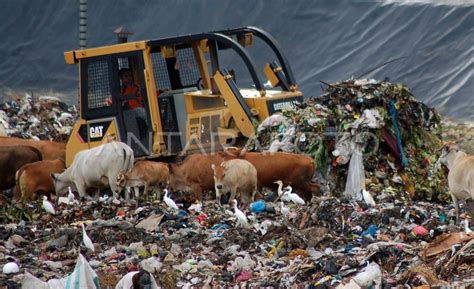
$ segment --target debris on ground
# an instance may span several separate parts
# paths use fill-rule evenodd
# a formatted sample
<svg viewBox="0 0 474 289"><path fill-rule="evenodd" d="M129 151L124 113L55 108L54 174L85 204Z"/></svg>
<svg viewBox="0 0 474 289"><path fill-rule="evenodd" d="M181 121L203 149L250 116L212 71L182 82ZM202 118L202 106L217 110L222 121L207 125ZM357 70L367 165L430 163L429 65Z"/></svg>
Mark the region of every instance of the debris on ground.
<svg viewBox="0 0 474 289"><path fill-rule="evenodd" d="M474 236L463 225L455 223L454 207L446 199L446 172L436 161L441 140L456 140L463 137L468 147L473 131L469 125L462 126L463 132L457 132L455 125L441 132L439 117L434 111L414 99L404 86L370 80L353 80L328 85L322 97L310 99L296 110L270 116L257 130L257 137L247 144L254 149L306 153L314 158L323 173L320 179L327 183L327 193L301 205L290 202L273 202L270 196L277 194L268 189L263 190L264 200L259 200L242 209L247 218L248 226L239 226L232 205L220 205L207 194L200 204L185 203L179 194L166 195L178 203L178 210L172 210L160 199L114 203L103 197L100 202L86 201L80 204L54 203L56 215L47 214L42 207L42 200L12 206L6 198L0 210L0 288L19 288L28 284L35 288L70 278L79 271L87 273L92 289L98 282L103 289L130 284L166 288L260 287L275 288L287 287L316 288L357 288L405 286L424 288L436 286L466 286L474 284ZM75 120L78 111L49 98L46 106L28 96L21 100L1 105L0 120L9 136L66 141L67 137L61 129L70 130L74 121L60 121L62 113L70 113ZM408 163L404 165L391 115L389 95L393 95L398 129L403 150ZM364 197L344 198L344 193L355 186L368 191L374 202L367 202ZM353 155L358 145L365 154L372 146L369 136L379 143L373 154L362 158L362 163ZM84 245L83 225L93 245L94 251ZM353 182L347 187L347 177L352 163ZM34 124L33 115L41 122L40 126Z"/></svg>
<svg viewBox="0 0 474 289"><path fill-rule="evenodd" d="M220 206L213 200L204 200L201 213L193 213L184 208L172 213L162 201L144 202L135 205L88 202L73 206L61 205L57 208L59 214L53 216L45 213L36 201L28 205L33 215L33 221L4 224L0 229L0 259L17 263L20 269L20 273L0 275L0 281L19 285L31 274L45 282L54 278L67 278L78 264L77 255L82 254L97 275L102 288L107 288L105 284L117 284L127 273L144 270L154 277L158 285L166 288L170 284L179 287L228 286L233 285L257 287L280 286L288 287L305 284L322 285L331 287L344 286L353 282L362 288L374 285L392 286L408 284L412 286L446 284L469 279L474 272L471 264L474 257L474 235L465 233L462 225L455 225L454 207L418 201L381 202L374 208L364 208L363 204L334 197L319 197L306 207L286 202L289 212L285 217L275 204L276 211L252 213L250 207L245 209L250 227L237 227L238 221L229 205ZM81 226L86 223L87 233L95 246L94 252L84 247ZM416 234L414 229L421 225L429 234ZM154 226L145 225L147 219L155 221ZM124 211L125 215L118 218L117 213Z"/></svg>

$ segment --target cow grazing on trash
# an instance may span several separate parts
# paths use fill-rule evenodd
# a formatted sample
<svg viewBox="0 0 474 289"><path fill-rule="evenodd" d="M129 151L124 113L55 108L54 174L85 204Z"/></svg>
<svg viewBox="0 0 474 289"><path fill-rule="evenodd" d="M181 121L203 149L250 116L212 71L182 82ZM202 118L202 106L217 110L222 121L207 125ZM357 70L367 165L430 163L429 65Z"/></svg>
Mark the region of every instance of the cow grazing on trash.
<svg viewBox="0 0 474 289"><path fill-rule="evenodd" d="M23 166L17 171L15 179L16 179L17 197L18 199L25 198L26 201L35 200L41 195L51 194L55 193L53 181L49 175L53 173L62 173L65 169L65 165L64 160L60 159L55 160L45 160L27 164Z"/></svg>
<svg viewBox="0 0 474 289"><path fill-rule="evenodd" d="M275 182L281 180L285 186L291 185L298 195L310 201L312 196L320 193L320 188L319 184L311 182L316 169L314 162L310 157L298 154L281 152L268 153L248 152L238 150L227 150L223 152L226 159L232 158L240 158L248 161L254 165L258 173L258 188L267 187L275 187Z"/></svg>
<svg viewBox="0 0 474 289"><path fill-rule="evenodd" d="M68 191L68 186L74 185L80 197L85 197L88 190L94 191L96 200L101 189L110 187L115 198L118 191L116 180L118 174L122 171L128 172L133 168L134 158L132 149L124 143L120 142L110 142L91 149L82 151L77 153L70 167L60 174L52 174L54 182L55 189L57 196L64 196Z"/></svg>
<svg viewBox="0 0 474 289"><path fill-rule="evenodd" d="M13 137L6 137L0 136L0 146L29 146L33 147L37 149L41 152L43 161L44 160L65 159L65 151L66 145L63 143L51 141L42 140L40 141L24 139Z"/></svg>
<svg viewBox="0 0 474 289"><path fill-rule="evenodd" d="M279 152L270 154L251 152L243 152L239 150L232 149L214 154L196 154L188 156L183 162L170 165L170 189L174 191L189 191L193 192L196 199L201 200L203 191L209 191L214 189L214 183L212 165L218 165L224 161L237 158L249 161L257 169L258 185L258 189L265 187L275 187L274 181L282 180L284 184L293 186L296 192L309 199L315 194L319 193L319 185L312 182L312 178L315 172L315 165L312 159L307 156L289 153L283 153Z"/></svg>
<svg viewBox="0 0 474 289"><path fill-rule="evenodd" d="M149 190L154 188L158 189L164 185L167 185L169 176L169 171L168 164L160 162L149 161L145 160L140 160L135 163L131 171L127 172L120 172L117 176L117 188L120 193L125 187L128 191L132 187L136 198L138 197L139 187L144 187L144 192L145 196L148 194Z"/></svg>
<svg viewBox="0 0 474 289"><path fill-rule="evenodd" d="M213 165L211 166L214 173L214 178L216 194L216 198L220 203L221 199L222 193L230 193L229 203L240 195L241 199L241 204L250 204L254 199L257 189L257 170L250 162L239 159L232 159L221 163L220 165Z"/></svg>
<svg viewBox="0 0 474 289"><path fill-rule="evenodd" d="M448 183L456 214L456 222L459 222L459 201L471 199L467 203L469 206L470 215L474 218L474 156L468 155L464 152L459 150L457 146L452 144L448 144L443 147L440 159L441 162L446 165L449 170L448 177Z"/></svg>
<svg viewBox="0 0 474 289"><path fill-rule="evenodd" d="M37 149L33 147L27 146L0 146L0 190L6 190L11 188L15 186L15 177L16 171L26 164L36 162L42 160L42 156L41 152Z"/></svg>
<svg viewBox="0 0 474 289"><path fill-rule="evenodd" d="M194 195L193 199L200 200L202 199L202 192L209 191L214 189L214 183L212 165L217 165L223 162L224 158L219 154L194 154L189 156L182 162L169 165L169 186L172 191L181 191L192 192Z"/></svg>

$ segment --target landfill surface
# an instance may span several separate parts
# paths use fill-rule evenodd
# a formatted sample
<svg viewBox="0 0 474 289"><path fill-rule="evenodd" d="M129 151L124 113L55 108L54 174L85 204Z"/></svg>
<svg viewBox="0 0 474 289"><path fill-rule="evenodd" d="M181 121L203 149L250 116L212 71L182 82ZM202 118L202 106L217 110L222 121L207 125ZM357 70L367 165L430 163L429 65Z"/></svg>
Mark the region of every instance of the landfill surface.
<svg viewBox="0 0 474 289"><path fill-rule="evenodd" d="M447 171L437 160L443 141L457 141L466 152L474 152L474 125L441 119L434 111L416 100L405 86L374 80L351 80L325 85L325 94L312 98L301 106L273 116L256 128L256 137L248 142L247 149L261 151L275 150L304 153L314 158L320 172L317 177L323 192L304 205L279 200L277 190L265 188L262 192L263 198L242 209L248 218L248 226L236 219L233 206L217 204L213 192L206 193L202 203L188 203L185 193L176 192L170 197L181 206L177 212L168 208L159 193L149 198L118 202L104 196L97 202L89 201L67 204L55 204L56 215L47 214L42 207L41 201L11 205L8 191L3 197L0 212L0 288L20 288L27 278L38 278L39 282L68 277L85 261L91 269L82 275L87 278L97 276L101 288L113 288L128 273L142 269L151 274L160 288L266 287L272 288L357 288L406 286L424 288L428 286L457 286L465 288L474 284L474 235L470 231L465 205L461 202L461 223L456 225L454 209L450 201L446 180ZM1 105L0 118L6 134L20 137L65 141L77 116L77 108L64 105L58 99L45 97L35 100L27 96ZM367 190L373 197L376 205L368 205L353 187ZM81 223L95 246L93 251L85 246ZM15 262L19 267L17 273L5 274L6 262ZM389 95L393 96L398 130L394 126ZM403 153L397 141L397 133L401 138ZM361 159L353 151L365 153Z"/></svg>

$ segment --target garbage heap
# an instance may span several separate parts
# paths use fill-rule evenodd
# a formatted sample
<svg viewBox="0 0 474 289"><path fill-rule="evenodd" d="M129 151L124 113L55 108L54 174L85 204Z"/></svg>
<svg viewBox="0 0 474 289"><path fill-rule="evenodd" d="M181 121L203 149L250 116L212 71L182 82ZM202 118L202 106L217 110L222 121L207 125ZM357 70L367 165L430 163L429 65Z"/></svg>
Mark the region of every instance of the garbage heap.
<svg viewBox="0 0 474 289"><path fill-rule="evenodd" d="M78 111L76 106L70 106L63 102L59 98L52 96L42 96L38 98L34 98L28 94L23 97L18 97L0 104L0 135L6 136L10 136L28 139L47 140L62 142L66 142L74 124L78 116Z"/></svg>
<svg viewBox="0 0 474 289"><path fill-rule="evenodd" d="M319 197L312 204L300 205L258 200L245 210L249 225L239 225L229 205L220 206L215 200L206 200L200 205L185 203L178 193L172 195L180 206L180 211L170 210L163 201L146 202L116 203L107 199L99 201L55 205L57 215L47 214L41 207L41 201L31 202L23 209L31 221L19 220L9 212L0 223L0 246L0 266L4 267L0 275L0 288L48 288L44 284L58 278L67 278L77 270L79 252L85 257L89 265L83 266L81 279L73 279L85 288L100 288L84 285L85 281L97 278L101 288L114 288L121 279L131 272L141 269L151 273L161 288L333 288L392 288L396 286L426 286L455 286L472 284L474 234L467 234L462 226L453 225L454 209L428 202L412 202L409 206L400 201L382 202L375 208L364 209L353 202L344 202L335 197ZM92 251L84 246L81 223L96 248ZM5 262L14 262L19 268L11 273L5 272Z"/></svg>
<svg viewBox="0 0 474 289"><path fill-rule="evenodd" d="M318 97L312 97L294 109L284 111L280 114L274 114L261 123L256 129L256 137L249 140L246 147L250 150L265 151L278 151L303 153L313 157L322 175L319 181L324 184L323 189L337 196L343 195L357 199L361 199L360 189L365 189L376 195L399 199L412 198L410 199L448 201L445 168L438 161L441 144L441 117L435 111L416 99L405 85L370 79L359 79L325 84L324 93Z"/></svg>

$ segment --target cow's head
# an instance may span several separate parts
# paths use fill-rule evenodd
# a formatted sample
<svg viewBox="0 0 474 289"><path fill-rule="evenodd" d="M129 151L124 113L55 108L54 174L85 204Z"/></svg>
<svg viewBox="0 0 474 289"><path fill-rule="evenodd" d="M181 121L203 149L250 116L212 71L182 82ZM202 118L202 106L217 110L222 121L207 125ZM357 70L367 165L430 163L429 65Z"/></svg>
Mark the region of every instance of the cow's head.
<svg viewBox="0 0 474 289"><path fill-rule="evenodd" d="M122 171L120 172L119 172L116 178L116 182L118 193L122 192L122 191L124 188L128 179L128 175L126 172Z"/></svg>
<svg viewBox="0 0 474 289"><path fill-rule="evenodd" d="M52 177L55 190L56 194L58 197L63 196L65 196L68 191L68 186L70 186L70 183L63 180L62 181L61 174L57 173L52 173L51 176Z"/></svg>
<svg viewBox="0 0 474 289"><path fill-rule="evenodd" d="M214 179L216 191L219 190L221 190L223 187L223 182L225 175L225 167L222 166L222 164L217 166L213 164L212 163L211 167L214 173Z"/></svg>
<svg viewBox="0 0 474 289"><path fill-rule="evenodd" d="M459 146L454 142L447 142L441 147L440 151L441 151L438 161L448 167L448 170L453 164L454 160L456 157L459 151Z"/></svg>
<svg viewBox="0 0 474 289"><path fill-rule="evenodd" d="M186 175L179 164L168 164L169 173L168 180L168 186L171 191L188 191L188 192L192 191L191 187L185 176Z"/></svg>

